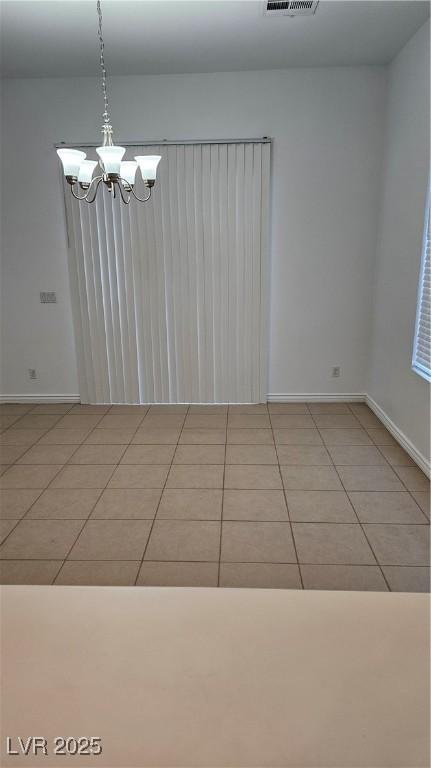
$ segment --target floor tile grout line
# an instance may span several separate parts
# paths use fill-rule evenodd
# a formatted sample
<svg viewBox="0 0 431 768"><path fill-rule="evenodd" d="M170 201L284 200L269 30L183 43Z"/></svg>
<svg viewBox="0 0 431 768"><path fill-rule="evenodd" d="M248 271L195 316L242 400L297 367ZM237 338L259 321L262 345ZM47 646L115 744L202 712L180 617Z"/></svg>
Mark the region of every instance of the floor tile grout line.
<svg viewBox="0 0 431 768"><path fill-rule="evenodd" d="M43 430L43 434L33 443L29 446L29 449L34 447L37 445L43 445L45 444L40 441L47 436L46 435L55 427L50 427L50 428ZM94 430L94 428L91 428L88 432L84 440L86 440ZM80 445L82 445L84 441L81 441ZM66 415L68 414L64 414L62 415ZM51 444L46 444L49 445Z"/></svg>
<svg viewBox="0 0 431 768"><path fill-rule="evenodd" d="M63 522L73 520L79 520L105 522L110 521L123 522L152 521L155 517L91 517L93 512L105 490L111 490L106 488L100 489L60 489L64 490L99 490L99 496L87 517L45 517L41 516L35 517L26 517L27 513L21 518L10 517L1 519L20 522L25 519L36 521L41 520ZM258 519L254 518L223 517L224 522L263 524L270 523L288 523L290 519ZM357 522L325 520L304 520L291 518L292 523L304 525L332 525L336 526L351 525L358 525ZM158 520L174 522L222 522L222 517L159 517ZM406 526L420 528L429 528L429 523L387 522L364 521L362 525L393 527ZM179 489L163 489L164 490L222 490L220 489L210 489L183 488ZM140 489L127 489L112 489L115 490L148 490L161 492L162 488ZM282 489L255 489L259 490L279 490L284 495Z"/></svg>
<svg viewBox="0 0 431 768"><path fill-rule="evenodd" d="M29 452L31 450L36 446L32 445L29 445L24 452L19 458L20 459L24 458ZM14 463L13 461L13 465L17 464L17 459Z"/></svg>
<svg viewBox="0 0 431 768"><path fill-rule="evenodd" d="M329 492L364 493L375 494L379 493L402 494L408 493L404 490L346 490L343 485L343 489L313 488L288 488L287 491L310 492ZM65 488L53 488L49 485L43 488L31 486L1 488L0 491L11 491L30 490L34 491L57 490L96 490L101 488L105 490L106 486L97 485L85 487L79 486L72 486ZM81 468L107 466L116 468L120 467L171 467L171 462L162 464L103 464L75 464L70 466ZM170 486L169 490L222 490L222 485L212 486ZM230 491L259 491L282 490L281 486L277 488L262 486L254 488L247 487L224 488ZM228 464L227 467L235 467L248 468L253 467L278 468L278 464ZM160 490L160 486L147 486L143 485L134 487L128 486L120 487L115 490L129 489L134 490ZM223 463L217 464L176 464L172 467L222 467ZM337 465L291 465L281 464L280 467L298 467L306 469L317 467L325 467L330 468ZM24 465L28 466L51 466L49 465ZM429 520L425 517L425 524L429 524ZM61 465L62 468L70 465Z"/></svg>
<svg viewBox="0 0 431 768"><path fill-rule="evenodd" d="M139 429L140 424L135 430L131 430L133 433L129 441L125 443L116 443L111 445L124 445L125 449L132 444L131 442ZM79 447L84 447L82 446L87 445L86 441L93 433L98 427L97 426L93 427L83 441L81 442ZM102 417L107 414L112 406L108 410ZM112 444L107 444L103 443L102 446L110 445ZM93 444L89 443L88 445L99 445L97 444Z"/></svg>
<svg viewBox="0 0 431 768"><path fill-rule="evenodd" d="M66 415L74 408L75 404L73 403L68 403L69 406L66 411L62 411L61 410L60 415ZM30 409L29 413L33 413L33 411L41 406L44 407L43 404L38 403L40 404L34 404ZM58 415L55 412L43 414L44 413L40 412L39 411L40 415ZM64 405L64 403L60 403L57 405ZM54 402L52 405L56 405Z"/></svg>
<svg viewBox="0 0 431 768"><path fill-rule="evenodd" d="M20 522L25 519L36 520L55 520L59 521L72 520L115 520L119 521L134 520L153 520L153 515L146 517L115 517L117 516L90 518L102 495L106 490L125 491L153 491L160 494L162 487L142 488L132 488L128 486L124 488L61 488L52 490L67 491L98 491L99 494L90 511L85 517L80 516L64 517L47 516L27 517L32 508L41 496L40 493L38 498L21 517L3 517L2 520L16 520ZM412 526L418 528L430 528L429 522L425 517L424 522L417 523L397 521L363 520L358 523L363 525L406 526ZM286 523L290 521L285 518L266 519L237 517L224 517L224 522L251 523ZM304 525L356 525L359 524L344 520L304 520L290 517L292 522ZM168 520L182 522L220 522L222 517L160 517L159 520ZM226 488L226 491L254 493L270 491L283 494L283 489L279 488ZM181 487L165 489L175 491L223 491L222 487L212 488ZM328 493L340 493L349 495L349 491L328 491ZM16 490L38 490L40 489L20 488ZM299 489L298 493L308 493L308 491ZM354 508L349 497L349 503L353 510ZM326 492L322 490L315 493ZM394 494L400 491L393 491Z"/></svg>
<svg viewBox="0 0 431 768"><path fill-rule="evenodd" d="M299 560L296 541L294 535L293 529L288 502L287 501L286 490L284 484L283 477L281 472L278 453L275 441L274 429L272 424L272 420L269 413L269 418L272 437L277 457L279 474L280 478L284 501L285 502L289 525L292 542L295 554L296 562L297 563L301 589L304 590L304 584L302 572L301 567Z"/></svg>
<svg viewBox="0 0 431 768"><path fill-rule="evenodd" d="M170 468L166 477L165 483L161 493L160 497L150 530L149 534L142 558L135 581L136 586L144 562L145 556L157 516L162 497L167 484L171 469L174 465L174 460L178 447L180 444L181 436L185 428L187 417L189 415L191 406L189 405L183 419L183 423L178 435L174 453L171 461ZM220 524L220 535L219 558L220 563L221 539L221 521ZM225 433L225 452L226 450L226 435L227 425L224 429ZM222 505L223 503L223 489L222 491ZM223 471L223 477L224 475L224 469ZM219 571L219 565L218 570Z"/></svg>
<svg viewBox="0 0 431 768"><path fill-rule="evenodd" d="M29 450L42 439L43 438L39 438L33 445L33 446L28 446L18 458L13 462L12 466L18 463L18 462L22 457L26 455ZM406 487L403 481L399 477L402 486L404 486L406 490L413 499L413 502L414 500L416 506L420 509L420 508L413 496L412 492ZM18 518L17 524L28 515L32 507L37 501L37 499L36 499L23 516L19 519ZM121 460L121 458L124 454L125 450L127 449L127 445L130 445L133 438L133 436L125 446L124 445L123 451L119 460L115 466L118 466ZM381 447L376 444L374 444L382 455L385 460L391 468L392 468L399 465L390 465L380 448ZM429 521L424 514L424 522L415 524L413 525L429 525ZM397 567L407 567L405 568L417 567L421 568L427 566L418 566L406 565L401 566L397 564L396 563ZM141 421L134 433L135 434L142 426L143 421L145 417L146 416L143 416ZM76 448L71 457L72 458L75 454L78 449L86 442L82 441L78 447ZM361 424L361 428L368 434L368 429ZM38 497L39 499L40 497L46 489L45 487L45 489L41 489L41 492ZM398 491L389 491L389 493L400 493L401 491L396 490ZM62 465L64 468L65 464L70 464L70 459L68 459L66 463ZM184 425L180 431L180 436L184 430ZM90 430L90 434L94 429L97 429L97 424L93 429L93 430ZM179 438L178 438L176 443L176 447L178 446ZM225 441L225 459L226 457L226 443ZM226 460L224 463L224 470L225 472L226 464ZM87 520L88 520L90 516L84 520L84 525ZM318 426L317 428L317 423L316 425L317 429L320 435L320 431ZM328 452L328 449L325 443L324 444L325 448ZM55 425L54 424L51 428L51 429L55 429ZM396 523L387 523L387 525L391 525ZM87 465L74 465L77 466L89 466ZM377 564L380 566L379 562L378 561L376 557ZM253 522L264 522L262 521L250 521ZM316 423L314 417L312 422ZM279 466L279 472L280 470L280 462L278 462ZM51 430L47 430L44 434L45 434ZM371 435L368 436L370 436L373 443L374 443L373 439L372 439ZM333 461L332 462L336 469L336 466ZM347 495L349 496L349 500L350 502L350 497L347 491ZM358 521L361 526L362 527L361 521ZM358 563L356 567L361 567ZM53 481L57 475L56 475L51 482L53 482ZM395 470L396 469L392 470L397 474ZM249 446L251 444L244 444ZM172 461L170 465L171 467L172 465ZM377 493L380 491L374 491ZM398 523L401 525L404 523ZM370 546L370 547L373 552L371 545ZM339 474L337 470L336 470L338 475ZM343 487L344 489L344 485L342 482ZM183 425L184 423L184 418L183 420ZM272 433L273 435L273 431L272 429ZM277 444L275 444L276 446L277 448ZM332 455L330 458L332 459ZM145 466L149 466L151 465L147 465ZM364 531L364 535L366 535L365 533ZM374 557L375 555L373 551ZM64 414L60 415L63 416ZM355 414L352 415L356 416ZM101 494L103 491L102 489ZM346 493L345 489L344 490ZM371 522L370 525L372 524Z"/></svg>
<svg viewBox="0 0 431 768"><path fill-rule="evenodd" d="M21 522L22 518L18 519L17 519L15 524L5 537L4 539L0 539L0 547L3 547L9 537L16 529L20 522ZM0 559L1 561L1 556Z"/></svg>
<svg viewBox="0 0 431 768"><path fill-rule="evenodd" d="M64 464L61 468L51 480L44 490L55 490L53 489L62 490L80 490L79 488L55 488L52 484L58 477L61 472L67 467L71 466L80 468L85 467L93 466L100 467L112 467L111 473L110 473L107 481L105 485L100 484L96 486L88 488L81 488L81 490L92 490L92 489L96 490L102 487L104 491L105 490L115 471L118 465L114 464L94 465L89 464L87 465L72 465Z"/></svg>
<svg viewBox="0 0 431 768"><path fill-rule="evenodd" d="M413 494L396 471L395 467L400 465L391 465L389 461L388 464L397 476L397 477L403 486L404 487L404 491L408 493L417 507L428 523L430 522L418 503L414 497ZM381 450L381 446L376 445L377 450L381 453L384 458L386 458ZM402 446L397 443L398 446L403 450ZM415 464L414 462L414 467L421 469Z"/></svg>
<svg viewBox="0 0 431 768"><path fill-rule="evenodd" d="M223 467L222 488L221 508L220 527L219 552L218 564L217 581L217 587L220 588L221 557L222 547L223 526L224 516L224 507L225 485L226 464L227 442L227 424L226 426L225 436L224 451L224 463ZM228 413L229 415L229 408Z"/></svg>
<svg viewBox="0 0 431 768"><path fill-rule="evenodd" d="M59 567L50 583L51 586L54 586L56 583L57 579L59 576L61 572L66 561L66 559L63 559Z"/></svg>
<svg viewBox="0 0 431 768"><path fill-rule="evenodd" d="M28 514L32 508L40 498L43 494L45 492L46 488L42 489L18 489L21 490L40 490L40 492L37 497L31 504L24 514L21 516L20 521L26 519ZM5 489L3 490L7 490L9 489Z"/></svg>
<svg viewBox="0 0 431 768"><path fill-rule="evenodd" d="M67 551L62 563L55 577L52 582L53 585L60 574L70 554L78 540L85 526L88 521L88 518L83 521L82 525L77 534L72 544Z"/></svg>
<svg viewBox="0 0 431 768"><path fill-rule="evenodd" d="M389 443L386 445L382 444L382 445L377 444L373 439L372 435L370 434L370 430L379 428L373 427L369 427L363 426L363 430L364 429L374 445L384 457L386 461L393 470L397 476L399 480L404 487L405 491L408 492L415 502L417 504L416 500L414 499L413 492L414 489L410 490L396 471L396 467L400 468L404 465L395 465L390 463L386 458L381 450L382 447L391 447L393 443ZM395 447L397 447L404 451L403 447L391 434L391 437L395 443ZM378 421L381 425L380 429L383 429L384 431L388 431L382 422L373 414ZM419 470L426 478L426 476L414 461L412 458L413 463L413 467ZM411 466L410 464L405 466Z"/></svg>
<svg viewBox="0 0 431 768"><path fill-rule="evenodd" d="M51 484L58 476L63 469L64 465L65 464L61 465L59 469L44 488L40 489L37 488L33 489L30 488L28 489L25 488L17 489L16 490L41 490L41 493L39 495L38 499L35 500L31 506L39 499L43 492L49 488ZM23 465L26 466L57 466L55 465ZM15 489L9 489L5 488L0 490L13 490ZM25 517L31 507L27 511L24 516Z"/></svg>
<svg viewBox="0 0 431 768"><path fill-rule="evenodd" d="M23 419L31 415L31 411L25 414L16 421L9 427L9 429L13 427L15 429L24 429L22 430L31 429L40 429L40 427L17 427L16 424ZM57 418L54 422L49 428L48 426L48 430L55 428L56 424L62 419L65 414L40 414L41 419L45 416L57 416ZM37 414L34 415L37 417Z"/></svg>
<svg viewBox="0 0 431 768"><path fill-rule="evenodd" d="M24 412L20 414L10 414L4 413L4 416L15 416L10 424L5 427L1 426L0 429L1 432L5 431L8 429L12 428L14 424L18 422L20 419L29 414L30 414L32 409L30 408L29 410Z"/></svg>
<svg viewBox="0 0 431 768"><path fill-rule="evenodd" d="M364 536L379 568L383 579L390 593L392 591L388 581L383 571L383 569L378 559L366 533L355 508L348 494L348 492L338 471L336 466L333 462L333 466L350 504L361 528L362 532ZM316 423L319 434L323 439L319 428ZM332 461L332 455L331 458Z"/></svg>
<svg viewBox="0 0 431 768"><path fill-rule="evenodd" d="M88 516L84 521L82 526L79 532L72 545L69 549L59 570L56 576L54 581L52 583L54 584L60 574L63 567L77 542L90 518L94 510L96 505L99 501L102 495L107 488L110 481L118 465L114 465L112 471L109 476L97 499L94 504Z"/></svg>
<svg viewBox="0 0 431 768"><path fill-rule="evenodd" d="M154 527L160 505L168 480L173 463L173 459L177 448L185 421L190 409L190 405L188 405L187 410L184 416L183 422L183 426L181 428L177 437L176 447L167 473L163 487L161 490L159 500L157 504L155 512L150 527L147 539L139 565L134 583L134 586L136 586L144 563L145 557L149 544Z"/></svg>
<svg viewBox="0 0 431 768"><path fill-rule="evenodd" d="M105 558L79 558L71 560L67 560L68 563L84 563L91 562L100 563L104 562L108 563L131 562L141 563L141 559L131 558L116 558L118 559L103 557ZM346 562L338 563L317 563L313 561L304 561L302 565L322 567L335 567L339 566L357 568L378 568L378 563L354 564ZM271 561L231 560L223 560L221 564L233 564L274 565L299 565L295 560L287 561L279 561L275 560ZM53 562L62 561L62 557L46 557L34 558L28 557L24 558L14 557L0 559L0 564L7 563L12 561L27 562ZM172 563L208 563L217 564L219 560L165 560L149 559L144 562L165 564ZM407 569L417 569L430 570L430 565L403 565L396 563L384 563L383 567L393 567Z"/></svg>
<svg viewBox="0 0 431 768"><path fill-rule="evenodd" d="M400 476L396 470L397 468L402 470L403 466L401 465L392 465L392 468L396 475L399 480L404 487L405 491L408 492L415 502L416 503L417 503L415 499L412 492L407 486ZM414 467L409 467L411 468L415 468L422 472L422 471L415 463ZM417 491L415 492L420 492L420 489L411 489Z"/></svg>
<svg viewBox="0 0 431 768"><path fill-rule="evenodd" d="M70 555L80 536L89 520L92 513L101 496L106 489L109 482L115 470L115 465L104 487L101 489L99 494L86 519L84 520L82 525L78 533L71 546L68 550L65 556L62 564L52 583L54 584ZM99 489L93 489L98 491Z"/></svg>
<svg viewBox="0 0 431 768"><path fill-rule="evenodd" d="M71 546L67 552L59 569L56 575L51 584L54 585L64 566L71 552L78 540L85 526L89 520L92 513L101 496L106 488L106 485L105 488L100 490L100 492L96 500L92 506L87 518L83 520L83 524L80 529L74 541Z"/></svg>
<svg viewBox="0 0 431 768"><path fill-rule="evenodd" d="M80 449L84 447L84 443L78 445L76 449L68 459L65 464L69 466L108 466L110 463L92 463L94 462L80 463L72 462L73 458ZM115 463L117 467L119 465L124 454L127 449L129 444L125 443L118 444L111 444L113 445L122 447L123 449L119 458ZM101 446L95 445L95 447L105 448L110 444L106 444Z"/></svg>
<svg viewBox="0 0 431 768"><path fill-rule="evenodd" d="M37 440L32 443L29 444L28 448L34 447L34 446L39 444L40 442L50 430L51 429L46 429L42 430L43 434L41 436L37 438ZM14 444L3 443L2 444L0 440L0 445L14 445ZM6 434L9 430L8 429L2 434ZM21 444L17 444L15 445L20 445Z"/></svg>

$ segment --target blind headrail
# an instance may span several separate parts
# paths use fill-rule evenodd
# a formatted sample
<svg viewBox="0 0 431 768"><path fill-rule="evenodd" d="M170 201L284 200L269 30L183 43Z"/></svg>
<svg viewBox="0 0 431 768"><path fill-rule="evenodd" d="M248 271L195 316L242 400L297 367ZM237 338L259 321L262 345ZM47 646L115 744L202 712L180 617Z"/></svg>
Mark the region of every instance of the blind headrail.
<svg viewBox="0 0 431 768"><path fill-rule="evenodd" d="M142 141L142 140L125 141L119 140L116 143L121 146L142 146L165 145L176 145L227 144L244 144L255 143L266 144L272 142L272 138L265 136L264 137L240 139L193 139L173 140L159 139ZM97 147L101 145L101 140L98 142L91 142L85 141L79 142L59 141L54 144L55 148L67 146L72 148L77 147Z"/></svg>

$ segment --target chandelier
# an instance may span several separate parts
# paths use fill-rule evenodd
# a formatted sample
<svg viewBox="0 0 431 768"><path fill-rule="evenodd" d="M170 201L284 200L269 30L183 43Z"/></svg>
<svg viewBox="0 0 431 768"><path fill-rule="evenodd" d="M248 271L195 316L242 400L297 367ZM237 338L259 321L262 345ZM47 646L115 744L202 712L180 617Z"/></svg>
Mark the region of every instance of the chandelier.
<svg viewBox="0 0 431 768"><path fill-rule="evenodd" d="M102 16L100 0L97 0L98 26L98 34L100 46L100 64L102 75L102 89L104 104L102 132L103 138L103 145L96 150L100 160L88 160L84 152L70 148L56 149L61 161L66 182L70 185L71 193L75 199L89 203L94 202L101 183L104 183L114 198L118 195L125 204L129 204L132 197L141 202L150 200L152 188L155 184L157 167L161 157L154 155L147 155L135 156L134 160L122 160L126 148L114 145L113 140L113 131L111 123L108 102L106 82L106 70L104 56L104 43L102 31ZM148 195L142 199L137 195L134 188L136 173L139 167L145 185L148 189ZM99 166L101 173L93 176L96 166ZM77 190L81 190L85 193L80 195Z"/></svg>

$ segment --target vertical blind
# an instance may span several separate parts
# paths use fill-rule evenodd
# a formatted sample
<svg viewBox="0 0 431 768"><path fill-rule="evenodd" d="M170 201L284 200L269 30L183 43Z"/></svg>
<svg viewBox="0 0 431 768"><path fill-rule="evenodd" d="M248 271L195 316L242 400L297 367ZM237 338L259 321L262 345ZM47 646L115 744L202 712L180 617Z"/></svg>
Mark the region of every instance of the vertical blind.
<svg viewBox="0 0 431 768"><path fill-rule="evenodd" d="M236 142L157 145L128 147L128 154L161 154L158 177L151 201L143 205L133 200L128 207L112 197L106 188L100 189L94 205L78 202L66 191L70 273L81 402L102 403L258 402L267 398L267 333L266 312L270 143L261 142ZM91 157L95 150L83 147ZM145 192L138 184L138 195Z"/></svg>
<svg viewBox="0 0 431 768"><path fill-rule="evenodd" d="M431 380L431 275L430 252L430 207L428 202L426 216L422 260L421 273L419 285L417 315L413 360L413 367L422 375Z"/></svg>

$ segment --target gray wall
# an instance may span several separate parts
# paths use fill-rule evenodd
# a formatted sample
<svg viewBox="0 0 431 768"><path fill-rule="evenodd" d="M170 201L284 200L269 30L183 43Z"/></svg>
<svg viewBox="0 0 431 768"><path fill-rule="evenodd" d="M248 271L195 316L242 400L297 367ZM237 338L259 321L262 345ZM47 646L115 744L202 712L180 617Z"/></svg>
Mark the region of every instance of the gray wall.
<svg viewBox="0 0 431 768"><path fill-rule="evenodd" d="M370 333L372 271L376 241L385 101L386 69L363 67L191 75L113 78L110 83L112 113L117 142L136 139L239 138L268 135L274 138L272 169L270 357L270 393L364 392ZM4 342L1 393L35 393L74 394L78 392L68 280L62 194L54 142L97 141L100 134L101 86L96 78L19 80L4 82L3 177L8 181L3 200L3 320ZM39 305L39 290L56 290L59 305ZM341 379L331 379L331 366L341 365ZM37 368L39 378L33 382L28 379L27 368Z"/></svg>
<svg viewBox="0 0 431 768"><path fill-rule="evenodd" d="M374 283L374 315L368 392L423 456L429 456L429 384L411 369L419 273L429 168L429 26L427 22L407 44L393 62L389 70L388 105L385 135L385 156L379 232Z"/></svg>

